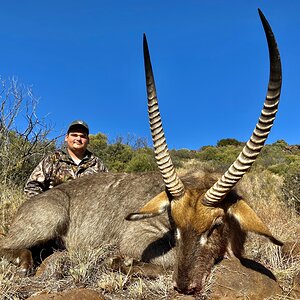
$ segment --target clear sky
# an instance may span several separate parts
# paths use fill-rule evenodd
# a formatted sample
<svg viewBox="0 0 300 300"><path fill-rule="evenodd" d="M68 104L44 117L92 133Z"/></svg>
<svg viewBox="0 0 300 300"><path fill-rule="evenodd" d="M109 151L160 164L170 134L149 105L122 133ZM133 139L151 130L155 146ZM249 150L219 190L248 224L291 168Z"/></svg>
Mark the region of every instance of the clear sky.
<svg viewBox="0 0 300 300"><path fill-rule="evenodd" d="M92 135L101 131L112 141L118 136L131 135L146 138L151 143L148 119L142 48L142 35L146 32L150 50L162 118L169 149L197 149L205 145L215 145L219 139L230 138L246 141L251 135L261 110L267 89L269 66L267 45L257 9L261 9L272 26L281 54L283 69L283 82L281 102L275 123L267 142L272 143L282 138L290 144L299 144L300 118L299 94L300 78L300 0L267 1L231 0L217 1L209 0L39 0L0 0L0 75L7 78L14 76L21 82L32 87L35 95L39 97L38 116L48 118L54 126L53 135L60 133L74 119L84 119L90 126Z"/></svg>

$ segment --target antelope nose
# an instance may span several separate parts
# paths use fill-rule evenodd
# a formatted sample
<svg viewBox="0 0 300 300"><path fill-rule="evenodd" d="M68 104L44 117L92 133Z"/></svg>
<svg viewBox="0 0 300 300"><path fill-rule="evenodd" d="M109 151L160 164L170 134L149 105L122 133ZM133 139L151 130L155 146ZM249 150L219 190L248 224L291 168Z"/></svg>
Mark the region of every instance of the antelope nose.
<svg viewBox="0 0 300 300"><path fill-rule="evenodd" d="M191 283L187 286L185 287L181 286L183 287L178 287L177 283L175 281L173 284L175 290L180 293L183 294L191 295L195 294L198 290L196 283Z"/></svg>
<svg viewBox="0 0 300 300"><path fill-rule="evenodd" d="M191 283L190 285L189 283L187 290L184 292L187 294L192 295L196 293L197 289L197 285L195 283Z"/></svg>

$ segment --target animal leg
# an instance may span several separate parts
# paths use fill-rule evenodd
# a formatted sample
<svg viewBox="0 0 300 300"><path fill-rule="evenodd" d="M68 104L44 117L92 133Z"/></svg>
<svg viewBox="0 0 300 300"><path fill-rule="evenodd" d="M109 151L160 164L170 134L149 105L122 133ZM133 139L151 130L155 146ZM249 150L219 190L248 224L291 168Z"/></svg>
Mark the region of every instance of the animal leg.
<svg viewBox="0 0 300 300"><path fill-rule="evenodd" d="M68 227L69 219L67 209L58 202L53 201L48 203L42 199L39 198L35 199L30 199L21 206L14 219L6 236L0 240L0 255L5 257L12 262L17 264L26 272L32 267L33 263L32 257L30 249L35 246L42 244L48 241L59 237L63 237Z"/></svg>
<svg viewBox="0 0 300 300"><path fill-rule="evenodd" d="M32 267L33 265L33 261L31 251L27 249L20 249L15 250L7 249L1 249L0 252L0 256L4 257L13 263L19 266L19 274L23 276L27 274Z"/></svg>

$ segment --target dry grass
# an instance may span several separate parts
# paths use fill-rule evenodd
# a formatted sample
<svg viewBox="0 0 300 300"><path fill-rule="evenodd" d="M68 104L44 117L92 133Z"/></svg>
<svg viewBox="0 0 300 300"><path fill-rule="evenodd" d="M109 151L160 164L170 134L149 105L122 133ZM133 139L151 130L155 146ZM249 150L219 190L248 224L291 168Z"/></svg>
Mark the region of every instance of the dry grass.
<svg viewBox="0 0 300 300"><path fill-rule="evenodd" d="M10 264L5 260L0 261L0 299L25 299L32 295L54 292L58 292L75 288L91 288L105 295L107 299L168 299L168 295L172 292L172 281L170 273L153 280L125 274L111 270L106 266L105 261L107 257L114 253L114 247L105 245L99 249L87 251L66 251L61 253L54 258L40 277L33 276L23 278L18 276L17 272L17 268Z"/></svg>
<svg viewBox="0 0 300 300"><path fill-rule="evenodd" d="M248 202L270 229L273 235L285 243L288 242L292 243L296 242L300 242L299 238L300 228L300 216L291 207L288 203L284 203L281 189L283 180L282 178L267 171L265 171L260 174L248 173L242 180L240 184L241 188L245 191L245 196ZM255 260L261 263L273 272L277 279L283 291L284 295L282 299L289 299L289 295L293 288L293 280L300 271L300 256L283 256L280 247L268 242L266 238L258 236L254 234L249 234L249 238L246 244L246 256Z"/></svg>
<svg viewBox="0 0 300 300"><path fill-rule="evenodd" d="M6 233L8 229L10 222L11 224L12 219L21 203L25 201L25 197L22 190L19 187L15 186L11 186L4 185L0 186L0 210L1 214L0 231L0 235Z"/></svg>
<svg viewBox="0 0 300 300"><path fill-rule="evenodd" d="M98 250L80 251L73 249L56 255L40 278L32 276L24 278L18 276L17 268L9 263L4 259L0 260L0 299L25 299L30 296L46 292L54 292L79 287L91 288L104 294L107 299L172 299L174 295L172 280L172 274L167 274L154 280L128 275L110 270L105 263L108 257L117 253L117 249L112 245L104 245ZM300 225L300 218L290 206L284 203L281 190L282 178L263 171L261 174L248 173L238 185L244 192L245 199L268 225L273 234L283 241L299 241ZM247 242L245 256L261 263L273 272L283 290L283 296L274 300L284 299L289 300L293 286L293 279L300 271L300 257L282 257L279 247L268 242L266 238L251 234ZM0 225L3 233L7 231L12 218L20 204L25 200L21 190L17 188L1 187L0 191L1 199L1 221Z"/></svg>

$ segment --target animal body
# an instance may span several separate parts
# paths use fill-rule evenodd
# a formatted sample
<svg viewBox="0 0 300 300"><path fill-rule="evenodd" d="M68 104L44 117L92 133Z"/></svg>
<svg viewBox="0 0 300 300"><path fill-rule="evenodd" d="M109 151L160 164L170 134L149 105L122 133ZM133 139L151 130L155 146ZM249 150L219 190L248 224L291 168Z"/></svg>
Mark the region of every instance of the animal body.
<svg viewBox="0 0 300 300"><path fill-rule="evenodd" d="M222 176L217 177L206 172L191 173L179 178L170 158L161 122L147 41L144 35L144 54L150 125L159 173L127 174L97 174L85 177L60 185L25 202L18 211L7 235L0 243L0 254L19 263L24 270L30 268L32 261L29 249L41 243L57 237L62 239L67 249L79 247L98 247L105 242L117 243L122 254L135 258L147 263L151 263L174 268L175 288L184 293L197 293L201 291L206 278L215 262L227 254L241 257L247 231L252 231L267 237L275 244L282 245L271 233L267 227L236 191L236 184L252 165L261 150L273 124L278 107L281 85L281 63L276 41L269 25L262 13L259 11L268 42L270 59L270 77L267 95L264 106L253 134L236 160Z"/></svg>

